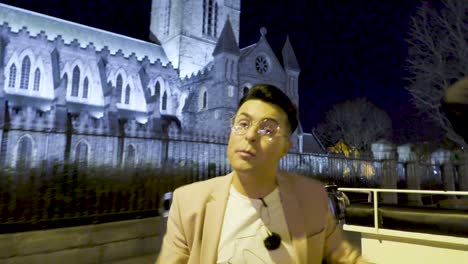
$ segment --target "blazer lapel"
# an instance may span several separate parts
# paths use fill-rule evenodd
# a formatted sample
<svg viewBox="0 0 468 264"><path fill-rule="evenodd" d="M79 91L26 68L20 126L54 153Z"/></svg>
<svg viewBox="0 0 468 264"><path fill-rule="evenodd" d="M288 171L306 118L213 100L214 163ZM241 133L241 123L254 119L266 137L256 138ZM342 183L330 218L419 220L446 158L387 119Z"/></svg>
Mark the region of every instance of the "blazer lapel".
<svg viewBox="0 0 468 264"><path fill-rule="evenodd" d="M205 213L201 246L201 252L200 259L201 263L216 263L217 257L218 247L224 215L229 194L232 178L232 172L223 178L216 190L212 192L210 200L207 203Z"/></svg>
<svg viewBox="0 0 468 264"><path fill-rule="evenodd" d="M296 251L298 263L307 263L307 236L306 234L304 218L301 213L301 210L296 199L294 187L287 175L278 174L277 176L281 199L284 213L289 230L293 245Z"/></svg>

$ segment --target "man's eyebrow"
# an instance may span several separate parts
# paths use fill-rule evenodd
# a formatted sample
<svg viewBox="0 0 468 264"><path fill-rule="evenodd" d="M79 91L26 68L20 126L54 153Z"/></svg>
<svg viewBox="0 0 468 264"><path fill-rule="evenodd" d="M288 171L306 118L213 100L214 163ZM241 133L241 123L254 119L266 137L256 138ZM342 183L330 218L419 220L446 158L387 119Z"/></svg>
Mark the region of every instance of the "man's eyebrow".
<svg viewBox="0 0 468 264"><path fill-rule="evenodd" d="M260 119L263 120L269 120L273 121L277 123L279 123L276 119L267 117ZM237 115L243 115L251 119L252 119L251 115L247 114L249 113L242 112Z"/></svg>

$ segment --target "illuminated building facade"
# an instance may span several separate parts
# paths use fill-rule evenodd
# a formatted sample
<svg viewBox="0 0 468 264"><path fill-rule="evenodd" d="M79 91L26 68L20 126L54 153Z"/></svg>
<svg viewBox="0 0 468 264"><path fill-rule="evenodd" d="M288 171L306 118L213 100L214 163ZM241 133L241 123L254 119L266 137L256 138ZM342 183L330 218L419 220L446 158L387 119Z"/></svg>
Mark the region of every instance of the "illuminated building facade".
<svg viewBox="0 0 468 264"><path fill-rule="evenodd" d="M128 160L133 164L151 162L160 158L164 144L159 137L173 133L189 136L195 134L228 135L230 117L234 114L238 101L249 88L258 83L269 83L284 88L287 94L298 104L298 80L300 69L290 42L286 40L281 54L282 64L273 52L266 38L266 29L262 28L259 41L247 47L239 48L240 0L194 0L186 1L154 0L152 4L150 30L152 40L147 42L48 16L9 6L0 4L0 140L1 166L36 166L45 160L77 160L89 163L117 165ZM301 150L302 132L300 128L294 137L296 150Z"/></svg>

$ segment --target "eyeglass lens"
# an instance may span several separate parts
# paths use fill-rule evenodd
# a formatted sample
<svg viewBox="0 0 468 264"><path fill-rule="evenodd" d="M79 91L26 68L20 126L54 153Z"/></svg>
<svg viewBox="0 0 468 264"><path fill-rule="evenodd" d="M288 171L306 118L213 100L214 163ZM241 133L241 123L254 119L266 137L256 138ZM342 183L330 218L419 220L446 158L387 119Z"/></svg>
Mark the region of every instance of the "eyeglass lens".
<svg viewBox="0 0 468 264"><path fill-rule="evenodd" d="M257 130L258 128L257 133L261 135L265 135L274 136L276 133L278 128L278 124L276 121L269 119L264 119L258 123ZM249 119L245 118L235 118L233 123L233 127L236 132L239 133L246 133L247 130L252 126L252 122Z"/></svg>

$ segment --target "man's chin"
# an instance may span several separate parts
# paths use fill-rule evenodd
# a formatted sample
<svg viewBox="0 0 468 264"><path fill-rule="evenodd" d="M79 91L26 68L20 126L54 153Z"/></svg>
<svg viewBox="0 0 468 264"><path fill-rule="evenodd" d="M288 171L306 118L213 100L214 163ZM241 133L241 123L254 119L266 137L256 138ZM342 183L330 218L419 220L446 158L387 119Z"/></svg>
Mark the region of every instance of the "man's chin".
<svg viewBox="0 0 468 264"><path fill-rule="evenodd" d="M238 172L245 173L252 172L256 171L256 167L251 164L245 163L238 164L240 163L236 164L232 164L231 167L233 170Z"/></svg>

